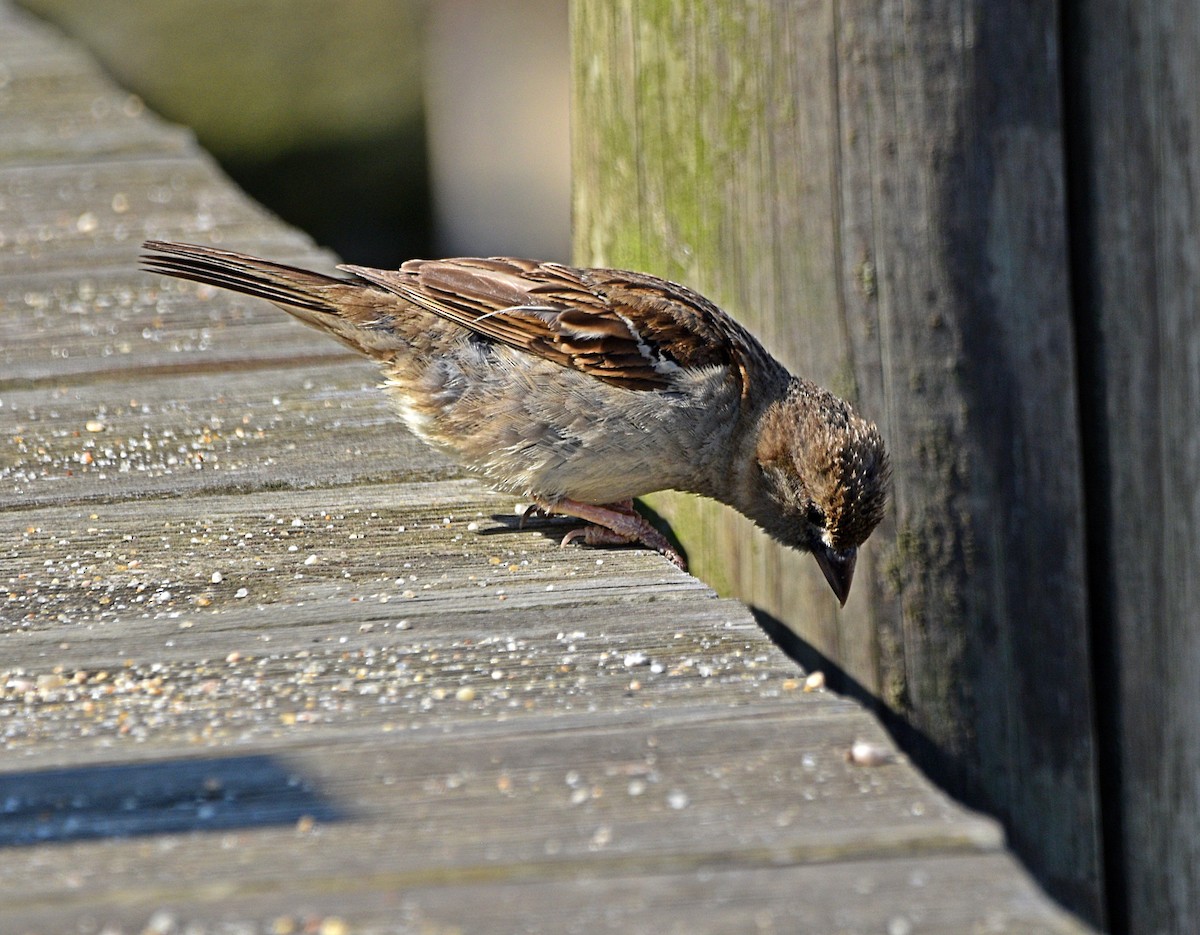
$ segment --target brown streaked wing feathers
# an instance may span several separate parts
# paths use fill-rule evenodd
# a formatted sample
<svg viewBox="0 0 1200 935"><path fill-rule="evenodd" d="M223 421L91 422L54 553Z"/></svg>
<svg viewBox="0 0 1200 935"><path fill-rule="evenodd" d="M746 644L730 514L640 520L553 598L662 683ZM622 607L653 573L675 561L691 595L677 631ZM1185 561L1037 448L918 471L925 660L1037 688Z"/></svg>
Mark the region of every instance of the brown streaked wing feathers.
<svg viewBox="0 0 1200 935"><path fill-rule="evenodd" d="M348 265L339 268L389 290L412 303L493 340L589 374L606 382L636 390L662 389L669 385L671 364L684 368L731 365L745 388L745 371L754 358L766 355L748 333L706 299L684 287L645 275L605 269L578 269L557 264L506 258L466 259L412 260L394 272Z"/></svg>
<svg viewBox="0 0 1200 935"><path fill-rule="evenodd" d="M729 342L741 328L723 312L702 296L682 286L641 274L612 270L587 270L591 283L617 313L631 317L647 339L669 346L672 359L680 366L690 368L728 364L734 349Z"/></svg>

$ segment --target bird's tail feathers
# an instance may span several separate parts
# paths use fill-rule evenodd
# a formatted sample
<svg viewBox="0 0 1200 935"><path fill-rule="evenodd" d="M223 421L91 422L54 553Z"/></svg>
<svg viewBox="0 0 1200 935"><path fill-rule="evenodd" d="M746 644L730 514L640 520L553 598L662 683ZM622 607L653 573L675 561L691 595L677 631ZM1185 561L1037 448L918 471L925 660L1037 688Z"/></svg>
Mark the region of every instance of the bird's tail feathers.
<svg viewBox="0 0 1200 935"><path fill-rule="evenodd" d="M336 313L336 308L319 291L346 284L345 280L231 251L199 245L149 240L143 246L149 252L143 255L143 268L149 271L218 286L278 303L317 312Z"/></svg>
<svg viewBox="0 0 1200 935"><path fill-rule="evenodd" d="M396 341L379 328L379 308L364 300L363 291L372 288L362 282L323 274L232 251L201 245L150 240L145 242L142 263L145 270L223 288L270 301L309 325L327 332L359 352L372 357L383 358L396 349Z"/></svg>

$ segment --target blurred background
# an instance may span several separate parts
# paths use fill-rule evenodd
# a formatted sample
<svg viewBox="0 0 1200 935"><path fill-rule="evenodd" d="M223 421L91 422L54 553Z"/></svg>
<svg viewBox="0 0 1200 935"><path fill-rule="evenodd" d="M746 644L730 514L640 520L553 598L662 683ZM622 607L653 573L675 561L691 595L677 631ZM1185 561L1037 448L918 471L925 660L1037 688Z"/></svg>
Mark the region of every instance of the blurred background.
<svg viewBox="0 0 1200 935"><path fill-rule="evenodd" d="M153 110L194 130L200 141L250 195L351 262L392 268L409 257L503 253L568 261L570 249L567 0L208 0L21 0L26 7L81 39L121 84L140 95Z"/></svg>

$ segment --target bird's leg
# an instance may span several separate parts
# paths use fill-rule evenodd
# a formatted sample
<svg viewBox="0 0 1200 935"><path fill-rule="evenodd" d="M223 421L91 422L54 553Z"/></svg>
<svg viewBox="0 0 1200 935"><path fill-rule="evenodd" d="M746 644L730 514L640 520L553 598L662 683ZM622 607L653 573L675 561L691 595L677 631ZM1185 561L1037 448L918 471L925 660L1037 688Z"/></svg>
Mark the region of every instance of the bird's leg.
<svg viewBox="0 0 1200 935"><path fill-rule="evenodd" d="M547 513L553 512L577 517L593 524L567 533L560 544L564 546L578 539L590 546L602 546L640 543L659 552L680 568L686 570L686 562L664 536L633 508L632 499L604 505L587 504L567 499L559 499L551 504L539 502L538 506Z"/></svg>

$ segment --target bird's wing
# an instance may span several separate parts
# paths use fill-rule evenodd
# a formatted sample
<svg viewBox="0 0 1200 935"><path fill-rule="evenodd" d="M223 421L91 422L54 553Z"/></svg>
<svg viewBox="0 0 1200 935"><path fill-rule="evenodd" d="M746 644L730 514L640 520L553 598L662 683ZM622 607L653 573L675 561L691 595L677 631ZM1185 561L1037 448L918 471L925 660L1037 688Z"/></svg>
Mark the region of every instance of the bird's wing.
<svg viewBox="0 0 1200 935"><path fill-rule="evenodd" d="M745 390L747 370L771 360L755 339L711 302L686 287L647 275L608 269L578 269L558 264L508 258L412 260L395 272L348 265L339 268L391 292L414 305L490 339L583 372L608 383L635 390L667 389L680 370L725 367Z"/></svg>

